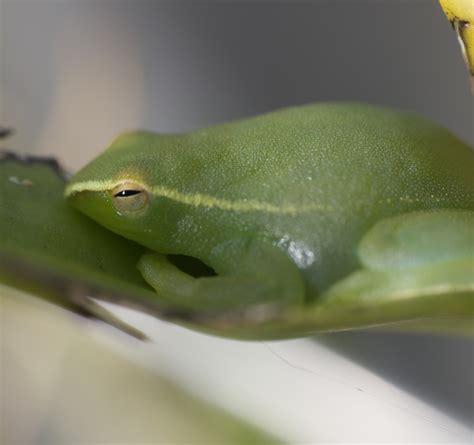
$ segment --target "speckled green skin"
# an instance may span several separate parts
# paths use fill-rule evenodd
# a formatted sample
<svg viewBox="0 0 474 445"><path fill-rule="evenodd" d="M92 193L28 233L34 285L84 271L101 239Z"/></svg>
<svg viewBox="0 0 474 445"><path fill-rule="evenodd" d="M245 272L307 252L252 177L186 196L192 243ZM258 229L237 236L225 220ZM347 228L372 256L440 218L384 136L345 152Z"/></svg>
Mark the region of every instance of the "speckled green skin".
<svg viewBox="0 0 474 445"><path fill-rule="evenodd" d="M221 273L219 262L214 254L216 247L232 239L264 239L283 250L299 268L304 282L306 300L311 301L339 280L361 266L356 251L361 238L381 219L418 210L443 208L474 209L474 153L468 146L444 129L418 116L367 105L334 103L301 106L178 135L161 135L144 132L129 133L117 139L110 148L75 176L69 186L95 180L108 181L128 180L137 181L150 187L159 186L187 196L203 195L236 204L234 208L207 207L205 198L197 205L177 201L169 197L153 196L145 214L135 218L125 218L114 211L109 190L66 193L73 204L104 226L157 252L189 255L199 259ZM260 208L251 209L255 202L270 207L270 212Z"/></svg>

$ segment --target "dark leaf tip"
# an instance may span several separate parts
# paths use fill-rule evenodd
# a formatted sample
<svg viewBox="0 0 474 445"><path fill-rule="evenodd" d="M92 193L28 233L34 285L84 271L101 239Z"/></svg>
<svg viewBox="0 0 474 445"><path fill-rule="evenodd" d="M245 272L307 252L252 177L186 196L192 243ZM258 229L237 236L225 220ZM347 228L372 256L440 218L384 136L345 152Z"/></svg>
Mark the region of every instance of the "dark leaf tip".
<svg viewBox="0 0 474 445"><path fill-rule="evenodd" d="M69 180L71 175L63 169L55 158L45 157L30 155L23 155L7 150L0 150L0 162L16 162L25 165L44 165L49 167L65 181Z"/></svg>

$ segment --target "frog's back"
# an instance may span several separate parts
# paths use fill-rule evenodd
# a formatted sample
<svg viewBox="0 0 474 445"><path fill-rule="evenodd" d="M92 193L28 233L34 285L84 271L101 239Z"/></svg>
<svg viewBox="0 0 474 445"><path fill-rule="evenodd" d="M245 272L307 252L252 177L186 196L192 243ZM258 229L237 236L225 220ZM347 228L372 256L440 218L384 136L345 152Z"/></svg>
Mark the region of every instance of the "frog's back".
<svg viewBox="0 0 474 445"><path fill-rule="evenodd" d="M369 105L328 103L291 108L190 133L182 142L190 146L197 163L202 166L194 170L192 186L196 191L234 200L243 199L257 199L282 208L289 203L302 209L314 206L317 201L324 207L331 206L333 200L355 193L350 202L360 205L363 200L371 201L371 195L382 188L398 196L401 189L410 194L412 199L423 193L425 187L431 188L437 183L445 185L448 179L451 195L465 191L466 180L472 187L473 155L467 146L444 129L420 117Z"/></svg>

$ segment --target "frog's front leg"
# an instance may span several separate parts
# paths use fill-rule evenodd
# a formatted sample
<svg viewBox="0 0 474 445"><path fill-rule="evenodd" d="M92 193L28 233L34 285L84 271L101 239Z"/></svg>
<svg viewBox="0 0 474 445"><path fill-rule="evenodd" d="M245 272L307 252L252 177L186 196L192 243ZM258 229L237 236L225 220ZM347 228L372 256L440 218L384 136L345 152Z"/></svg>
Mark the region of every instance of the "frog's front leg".
<svg viewBox="0 0 474 445"><path fill-rule="evenodd" d="M273 304L278 307L302 303L304 299L305 287L299 270L289 257L278 247L267 241L253 240L233 240L220 245L213 249L208 262L217 272L218 276L195 278L182 271L170 262L165 255L154 253L145 254L139 261L138 267L144 278L157 292L161 297L166 299L178 308L197 310L226 310L243 309L262 304Z"/></svg>

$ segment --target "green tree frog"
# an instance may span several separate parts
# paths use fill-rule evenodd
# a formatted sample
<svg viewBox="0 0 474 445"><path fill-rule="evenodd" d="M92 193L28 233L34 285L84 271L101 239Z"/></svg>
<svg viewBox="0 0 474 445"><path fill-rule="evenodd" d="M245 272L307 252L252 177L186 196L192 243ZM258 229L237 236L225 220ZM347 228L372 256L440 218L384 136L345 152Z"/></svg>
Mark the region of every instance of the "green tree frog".
<svg viewBox="0 0 474 445"><path fill-rule="evenodd" d="M441 265L473 258L474 200L474 153L467 145L439 126L417 116L363 104L322 103L284 109L258 116L180 134L156 134L145 131L131 132L118 137L106 151L77 173L66 187L65 195L71 204L107 228L150 249L137 264L143 278L157 291L157 296L176 308L218 311L253 311L266 306L268 316L289 306L312 305L332 295L332 288L355 273L378 271L411 280L414 286ZM184 255L199 260L216 273L197 277L187 273L170 260L169 254ZM461 284L468 290L474 290L473 282Z"/></svg>

